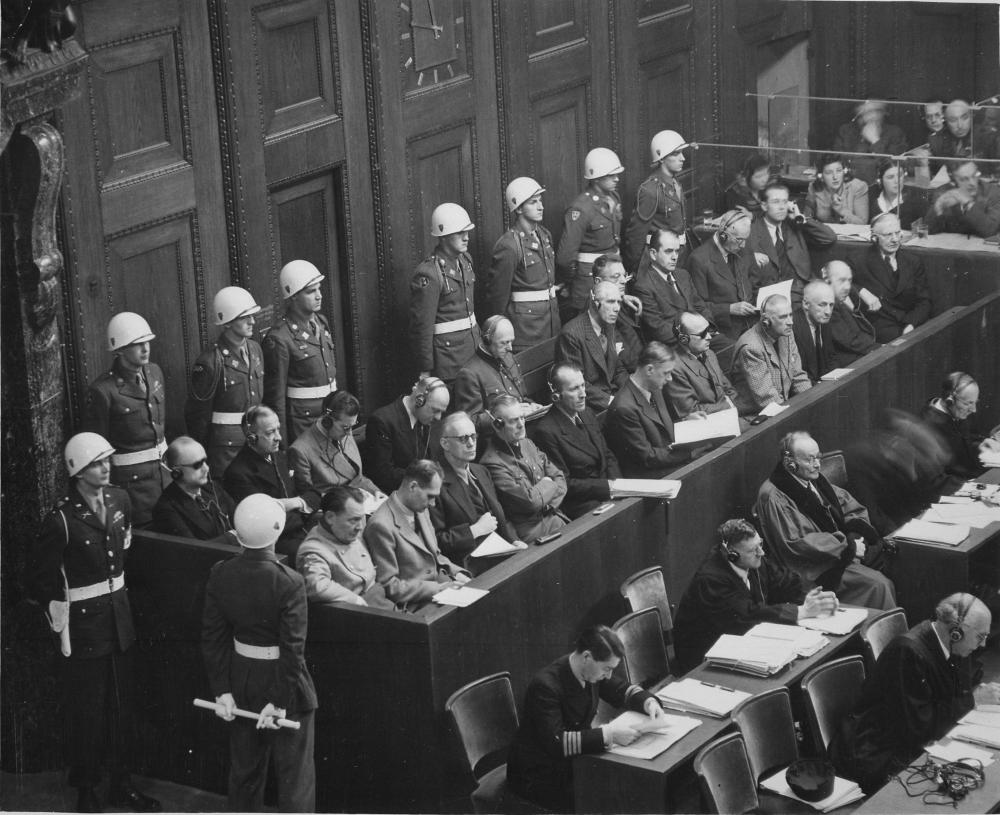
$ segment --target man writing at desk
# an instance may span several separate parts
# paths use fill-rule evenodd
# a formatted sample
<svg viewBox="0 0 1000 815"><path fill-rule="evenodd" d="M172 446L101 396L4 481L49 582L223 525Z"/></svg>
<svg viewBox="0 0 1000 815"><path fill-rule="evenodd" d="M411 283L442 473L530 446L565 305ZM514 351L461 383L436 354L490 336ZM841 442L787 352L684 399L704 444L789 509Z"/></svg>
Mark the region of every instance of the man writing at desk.
<svg viewBox="0 0 1000 815"><path fill-rule="evenodd" d="M619 637L606 626L598 625L581 632L573 652L559 658L534 676L527 688L522 721L509 753L507 770L509 786L520 796L557 812L574 811L572 757L579 754L603 752L616 744L628 745L640 735L632 727L609 724L598 727L591 726L600 698L617 708L625 707L644 712L654 720L662 715L660 704L655 697L637 685L630 685L612 673L623 657L624 649Z"/></svg>

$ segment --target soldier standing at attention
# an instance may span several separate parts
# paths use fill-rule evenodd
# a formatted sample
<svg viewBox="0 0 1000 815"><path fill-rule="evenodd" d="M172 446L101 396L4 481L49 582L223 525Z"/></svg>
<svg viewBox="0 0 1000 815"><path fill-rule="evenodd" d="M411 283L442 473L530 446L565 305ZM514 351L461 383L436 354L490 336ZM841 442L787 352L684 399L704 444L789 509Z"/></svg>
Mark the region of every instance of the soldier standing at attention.
<svg viewBox="0 0 1000 815"><path fill-rule="evenodd" d="M109 440L116 450L111 459L111 480L128 491L131 502L133 523L139 527L147 525L151 519L152 509L163 489L163 472L159 462L166 449L164 434L165 410L165 390L163 373L158 365L150 362L150 341L156 338L146 320L134 312L122 312L112 317L107 328L108 350L114 354L111 370L98 377L89 387L83 430L99 434Z"/></svg>
<svg viewBox="0 0 1000 815"><path fill-rule="evenodd" d="M625 171L617 154L610 149L599 147L590 151L585 158L586 189L573 200L565 215L563 233L560 240L556 257L556 264L561 280L568 287L568 308L564 306L562 316L564 322L587 308L592 284L591 274L594 261L602 255L618 260L622 213L620 198L617 192L619 175Z"/></svg>
<svg viewBox="0 0 1000 815"><path fill-rule="evenodd" d="M625 245L625 257L627 268L634 274L650 263L645 250L649 233L654 229L668 229L680 236L684 235L687 222L683 190L676 177L683 169L685 158L682 151L689 145L680 134L671 130L665 130L657 133L651 140L651 157L654 170L639 187L637 191L635 208L628 226Z"/></svg>
<svg viewBox="0 0 1000 815"><path fill-rule="evenodd" d="M100 435L86 431L73 436L66 444L64 456L71 483L66 494L44 520L31 559L27 580L29 596L45 610L52 630L59 634L67 720L69 725L68 754L70 763L69 784L78 788L77 812L102 812L102 806L96 791L102 776L102 758L106 758L112 774L108 804L139 812L161 811L160 802L137 791L130 782L131 759L134 755L133 648L136 637L125 581L124 560L131 541L131 505L126 491L110 485L112 445Z"/></svg>
<svg viewBox="0 0 1000 815"><path fill-rule="evenodd" d="M316 692L304 658L307 623L307 598L304 579L295 569L277 561L274 546L286 523L285 511L275 499L260 493L247 496L234 511L234 528L241 547L240 555L213 565L206 586L202 628L202 651L211 690L220 709L215 714L230 723L230 767L228 783L228 803L231 811L261 811L269 761L273 759L278 789L278 810L284 812L311 812L315 811L314 712L317 706ZM234 717L235 708L260 711L257 721ZM299 730L279 727L275 720L287 717L299 723Z"/></svg>
<svg viewBox="0 0 1000 815"><path fill-rule="evenodd" d="M325 278L313 264L304 260L293 260L283 266L279 274L279 284L286 306L282 317L263 339L265 373L263 402L274 410L284 431L286 448L320 416L322 400L337 389L334 342L326 319L320 312L323 297L320 285Z"/></svg>
<svg viewBox="0 0 1000 815"><path fill-rule="evenodd" d="M483 320L493 315L506 315L513 325L515 333L513 352L517 353L545 340L558 335L561 327L555 282L555 261L551 233L541 224L544 212L541 195L545 191L538 182L528 177L518 177L506 187L505 200L511 213L516 213L515 225L498 239L494 247L491 268L484 284L480 303Z"/></svg>
<svg viewBox="0 0 1000 815"><path fill-rule="evenodd" d="M435 208L431 215L431 235L439 239L432 253L415 268L410 285L409 335L419 378L436 376L450 385L463 365L475 352L479 337L474 310L475 277L471 256L468 252L470 231L475 228L466 210L457 204L445 202Z"/></svg>
<svg viewBox="0 0 1000 815"><path fill-rule="evenodd" d="M255 324L254 315L261 310L248 290L237 287L225 287L216 294L213 303L214 323L224 329L216 342L199 356L193 368L185 415L189 434L206 448L210 470L216 478L221 478L227 466L243 447L244 441L242 426L243 415L250 408L260 403L264 376L264 364L260 345L251 338Z"/></svg>

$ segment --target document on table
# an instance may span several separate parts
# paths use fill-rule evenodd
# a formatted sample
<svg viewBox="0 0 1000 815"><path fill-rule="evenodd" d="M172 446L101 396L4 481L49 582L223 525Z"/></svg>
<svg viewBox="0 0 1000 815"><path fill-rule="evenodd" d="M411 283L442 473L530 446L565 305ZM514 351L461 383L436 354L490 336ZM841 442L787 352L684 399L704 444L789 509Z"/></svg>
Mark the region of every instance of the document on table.
<svg viewBox="0 0 1000 815"><path fill-rule="evenodd" d="M980 502L973 502L969 504L935 503L920 516L920 520L929 522L949 524L965 524L972 528L984 528L995 522L1000 522L1000 507L993 506Z"/></svg>
<svg viewBox="0 0 1000 815"><path fill-rule="evenodd" d="M760 781L760 786L765 789L778 794L801 802L808 805L821 812L827 812L863 798L864 794L857 783L837 776L834 780L833 791L830 796L815 802L811 802L797 796L791 789L786 779L786 769L780 770L769 777Z"/></svg>
<svg viewBox="0 0 1000 815"><path fill-rule="evenodd" d="M522 542L512 543L507 541L495 532L491 532L470 554L471 557L492 557L510 554L523 549L527 549L527 544Z"/></svg>
<svg viewBox="0 0 1000 815"><path fill-rule="evenodd" d="M947 762L956 762L962 759L973 759L981 761L983 767L988 766L994 762L992 752L978 747L970 746L966 741L952 740L945 744L937 741L926 748L928 754L937 759Z"/></svg>
<svg viewBox="0 0 1000 815"><path fill-rule="evenodd" d="M791 405L772 402L767 405L760 411L760 415L771 417L778 415L788 409Z"/></svg>
<svg viewBox="0 0 1000 815"><path fill-rule="evenodd" d="M1000 729L990 726L960 723L951 729L947 734L949 738L983 746L990 749L1000 749Z"/></svg>
<svg viewBox="0 0 1000 815"><path fill-rule="evenodd" d="M488 594L488 590L478 589L466 586L459 587L451 587L444 589L433 596L433 601L439 604L460 607L465 607L470 605Z"/></svg>
<svg viewBox="0 0 1000 815"><path fill-rule="evenodd" d="M837 368L828 372L820 377L822 381L835 381L853 372L854 368Z"/></svg>
<svg viewBox="0 0 1000 815"><path fill-rule="evenodd" d="M741 702L750 697L750 693L704 682L691 678L685 678L664 686L656 695L665 704L693 713L717 717L727 716Z"/></svg>
<svg viewBox="0 0 1000 815"><path fill-rule="evenodd" d="M663 497L672 499L676 497L681 487L681 481L673 479L632 479L620 478L611 480L612 497Z"/></svg>
<svg viewBox="0 0 1000 815"><path fill-rule="evenodd" d="M799 619L797 624L802 627L835 635L845 635L852 631L860 625L867 619L868 611L863 608L838 608L834 613L827 616Z"/></svg>
<svg viewBox="0 0 1000 815"><path fill-rule="evenodd" d="M664 713L661 717L655 720L644 714L633 711L626 711L611 722L630 725L643 734L630 745L614 745L610 751L618 755L648 760L656 757L702 723L699 720L688 716L681 716Z"/></svg>
<svg viewBox="0 0 1000 815"><path fill-rule="evenodd" d="M741 435L738 413L735 407L709 414L705 419L688 419L674 423L674 448L690 447L730 439Z"/></svg>
<svg viewBox="0 0 1000 815"><path fill-rule="evenodd" d="M745 636L767 639L773 639L789 643L793 645L798 656L805 657L811 656L829 644L829 640L818 631L791 625L763 622L756 625L747 632Z"/></svg>
<svg viewBox="0 0 1000 815"><path fill-rule="evenodd" d="M769 297L773 295L781 295L790 300L793 280L785 280L774 284L762 287L758 291L756 303L757 310L760 310L764 301Z"/></svg>
<svg viewBox="0 0 1000 815"><path fill-rule="evenodd" d="M970 533L970 526L961 524L954 524L934 523L918 519L914 519L905 524L888 537L892 538L956 546L966 539Z"/></svg>
<svg viewBox="0 0 1000 815"><path fill-rule="evenodd" d="M980 464L984 467L991 468L1000 467L1000 453L992 451L982 451L979 455Z"/></svg>
<svg viewBox="0 0 1000 815"><path fill-rule="evenodd" d="M722 634L706 653L705 658L711 665L762 677L773 675L790 663L797 657L796 643L785 640L759 638L748 635L741 636Z"/></svg>
<svg viewBox="0 0 1000 815"><path fill-rule="evenodd" d="M954 497L970 497L974 499L987 500L997 500L998 493L1000 493L1000 485L989 484L985 484L974 481L968 481L954 493Z"/></svg>

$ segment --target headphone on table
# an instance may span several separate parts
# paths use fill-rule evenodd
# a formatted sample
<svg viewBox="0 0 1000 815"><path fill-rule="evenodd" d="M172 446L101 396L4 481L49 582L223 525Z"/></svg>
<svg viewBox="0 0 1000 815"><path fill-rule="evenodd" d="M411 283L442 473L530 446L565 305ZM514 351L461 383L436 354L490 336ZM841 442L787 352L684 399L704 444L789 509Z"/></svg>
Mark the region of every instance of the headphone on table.
<svg viewBox="0 0 1000 815"><path fill-rule="evenodd" d="M442 387L446 388L448 386L439 378L434 376L430 376L422 379L417 383L414 389L414 404L416 408L421 408L426 404L429 393L434 390Z"/></svg>

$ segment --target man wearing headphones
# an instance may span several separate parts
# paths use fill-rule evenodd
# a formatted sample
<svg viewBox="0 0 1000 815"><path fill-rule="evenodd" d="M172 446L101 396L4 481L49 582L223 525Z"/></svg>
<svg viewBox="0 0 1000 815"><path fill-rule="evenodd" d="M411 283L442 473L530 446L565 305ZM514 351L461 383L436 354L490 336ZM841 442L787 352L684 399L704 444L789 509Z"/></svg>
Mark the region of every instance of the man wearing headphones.
<svg viewBox="0 0 1000 815"><path fill-rule="evenodd" d="M151 529L156 532L197 539L231 543L232 518L236 503L225 489L211 478L207 454L203 446L190 437L180 436L167 447L165 463L173 482L166 487L154 508Z"/></svg>
<svg viewBox="0 0 1000 815"><path fill-rule="evenodd" d="M614 395L627 380L629 374L618 353L623 344L616 329L622 306L622 294L617 284L610 282L596 282L590 295L588 308L563 326L556 349L555 361L568 363L580 369L586 385L586 404L593 411L603 411L608 407Z"/></svg>
<svg viewBox="0 0 1000 815"><path fill-rule="evenodd" d="M803 367L812 384L816 384L822 376L833 368L829 360L833 342L830 325L835 300L832 288L825 281L813 280L804 287L801 306L795 309L793 315L793 335Z"/></svg>
<svg viewBox="0 0 1000 815"><path fill-rule="evenodd" d="M842 601L854 605L886 610L896 606L893 582L879 570L885 564L885 544L870 523L867 510L847 491L830 483L822 473L819 446L807 432L795 431L785 435L780 441L780 459L769 478L760 487L754 507L771 554L785 566L798 574L805 588L819 587L834 591Z"/></svg>
<svg viewBox="0 0 1000 815"><path fill-rule="evenodd" d="M525 403L531 402L524 384L520 369L512 351L515 339L514 327L511 321L501 315L492 315L483 322L481 335L482 339L475 352L458 373L454 386L455 394L455 407L471 416L476 425L477 432L485 438L492 432L492 422L487 409L490 400L498 394L508 394Z"/></svg>
<svg viewBox="0 0 1000 815"><path fill-rule="evenodd" d="M868 318L857 290L853 286L853 271L845 261L832 260L821 269L823 278L831 287L834 294L834 302L830 322L830 338L833 346L828 350L828 361L831 368L848 367L859 358L878 347L875 330Z"/></svg>
<svg viewBox="0 0 1000 815"><path fill-rule="evenodd" d="M752 406L742 399L723 372L717 357L710 347L713 329L710 323L701 315L688 312L683 312L674 327L677 363L665 388L674 411L679 419L684 419L698 413L707 414L736 407L739 413L754 413Z"/></svg>
<svg viewBox="0 0 1000 815"><path fill-rule="evenodd" d="M1000 686L994 683L979 684L983 667L970 656L985 644L990 633L991 612L979 599L968 593L957 593L944 598L938 604L931 619L923 621L891 641L880 655L872 672L866 681L852 713L842 719L830 745L829 754L839 774L858 782L866 794L873 793L921 754L928 742L942 738L975 704L1000 704Z"/></svg>
<svg viewBox="0 0 1000 815"><path fill-rule="evenodd" d="M782 404L794 396L811 388L810 379L803 369L797 346L793 338L793 314L791 304L784 296L776 294L768 297L762 304L760 322L744 333L737 342L730 372L731 381L748 405L759 411L771 403Z"/></svg>
<svg viewBox="0 0 1000 815"><path fill-rule="evenodd" d="M618 337L616 348L618 355L626 369L631 373L635 369L639 355L644 345L641 332L640 322L642 311L642 302L636 295L628 293L627 286L632 277L627 274L624 264L616 257L602 255L595 260L592 267L593 284L604 281L611 282L617 285L622 296L622 306L615 324L615 330Z"/></svg>
<svg viewBox="0 0 1000 815"><path fill-rule="evenodd" d="M795 625L799 619L828 616L838 608L836 593L816 587L806 592L798 575L784 567L775 558L766 558L762 540L752 525L741 519L729 519L717 529L718 542L698 568L683 595L674 622L674 640L680 671L685 672L700 664L706 652L722 634L742 635L761 621Z"/></svg>
<svg viewBox="0 0 1000 815"><path fill-rule="evenodd" d="M439 423L449 407L450 393L444 381L434 376L426 376L417 381L409 393L374 411L368 421L366 431L366 449L365 462L369 476L381 490L388 494L400 485L405 468L416 459L433 457L439 435Z"/></svg>
<svg viewBox="0 0 1000 815"><path fill-rule="evenodd" d="M294 551L305 535L309 517L319 504L319 496L314 492L296 495L290 467L286 455L280 448L282 439L277 414L265 405L257 405L245 413L243 425L246 443L226 470L223 480L224 487L237 503L252 494L264 494L276 500L287 513L286 522L277 546L279 552L294 557Z"/></svg>
<svg viewBox="0 0 1000 815"><path fill-rule="evenodd" d="M480 462L490 473L506 515L521 540L529 542L559 530L569 521L560 508L567 491L566 476L526 435L522 404L512 396L500 394L491 401L489 411L493 419L494 434L489 440Z"/></svg>
<svg viewBox="0 0 1000 815"><path fill-rule="evenodd" d="M982 475L983 469L979 457L981 452L1000 453L1000 426L993 428L989 436L979 433L972 425L972 417L976 413L980 390L975 378L965 372L957 371L949 374L942 383L940 396L931 400L921 411L921 418L936 432L949 454L949 462L945 468L950 488L957 488L964 481Z"/></svg>

